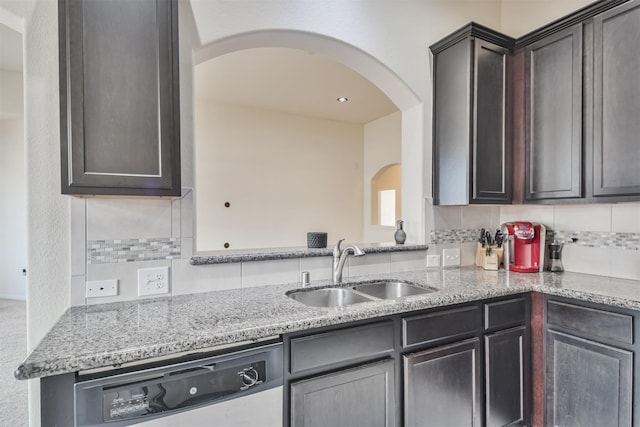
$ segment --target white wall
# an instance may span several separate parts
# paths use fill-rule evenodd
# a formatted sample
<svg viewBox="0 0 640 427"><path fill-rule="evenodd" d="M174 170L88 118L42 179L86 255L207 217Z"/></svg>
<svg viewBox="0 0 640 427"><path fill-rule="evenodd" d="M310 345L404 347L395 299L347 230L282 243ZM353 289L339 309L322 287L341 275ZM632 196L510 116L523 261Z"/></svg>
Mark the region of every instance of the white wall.
<svg viewBox="0 0 640 427"><path fill-rule="evenodd" d="M22 273L22 269L26 267L26 229L26 184L24 146L24 121L20 120L0 120L0 199L2 203L0 210L0 235L4 244L0 245L0 298L19 299L26 299L26 279Z"/></svg>
<svg viewBox="0 0 640 427"><path fill-rule="evenodd" d="M199 99L196 103L196 202L197 250L224 250L224 242L229 242L232 249L306 246L306 233L310 231L328 232L329 245L342 237L352 242L363 242L362 212L363 208L363 125L313 118L260 109L221 104ZM229 209L224 206L225 202L231 203Z"/></svg>
<svg viewBox="0 0 640 427"><path fill-rule="evenodd" d="M33 349L69 305L70 278L69 273L69 198L60 194L59 101L58 72L58 35L57 2L26 0L22 1L0 0L3 17L11 14L11 20L24 29L25 145L27 184L26 188L27 204L27 342L29 349ZM39 425L39 382L34 380L29 382L30 410L30 423L34 426Z"/></svg>
<svg viewBox="0 0 640 427"><path fill-rule="evenodd" d="M400 112L396 112L368 123L364 127L364 204L365 208L363 212L364 230L364 242L394 242L394 237L395 227L372 225L371 218L371 180L380 169L390 164L401 163L402 157L401 143L402 121L402 116Z"/></svg>
<svg viewBox="0 0 640 427"><path fill-rule="evenodd" d="M23 105L23 81L22 73L13 71L3 70L0 69L0 119L5 118L22 119L24 106Z"/></svg>

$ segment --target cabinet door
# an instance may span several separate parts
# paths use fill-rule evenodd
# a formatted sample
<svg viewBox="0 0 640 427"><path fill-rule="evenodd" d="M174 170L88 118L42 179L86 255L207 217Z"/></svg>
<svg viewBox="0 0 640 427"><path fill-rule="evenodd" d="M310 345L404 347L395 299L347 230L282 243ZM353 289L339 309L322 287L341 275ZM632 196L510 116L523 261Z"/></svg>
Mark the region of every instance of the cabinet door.
<svg viewBox="0 0 640 427"><path fill-rule="evenodd" d="M529 418L530 397L529 386L529 347L527 341L526 328L523 326L485 336L485 374L486 382L485 387L486 411L485 415L487 427L516 426L528 424Z"/></svg>
<svg viewBox="0 0 640 427"><path fill-rule="evenodd" d="M546 342L547 353L546 382L546 424L560 427L569 426L631 426L632 418L632 364L633 356L631 352L553 331L548 331Z"/></svg>
<svg viewBox="0 0 640 427"><path fill-rule="evenodd" d="M594 196L640 196L640 56L637 51L640 44L640 0L633 0L594 17L594 89L593 186Z"/></svg>
<svg viewBox="0 0 640 427"><path fill-rule="evenodd" d="M577 24L527 47L525 51L526 136L525 199L530 200L565 198L580 198L582 194L582 24Z"/></svg>
<svg viewBox="0 0 640 427"><path fill-rule="evenodd" d="M395 425L396 415L394 369L394 361L389 359L384 361L355 368L343 370L330 374L291 383L291 426L296 427L333 427L338 426L361 427L390 427Z"/></svg>
<svg viewBox="0 0 640 427"><path fill-rule="evenodd" d="M107 1L75 0L60 0L59 9L62 190L64 194L180 195L179 104L177 2L170 0L111 0Z"/></svg>
<svg viewBox="0 0 640 427"><path fill-rule="evenodd" d="M474 79L473 110L474 114L473 127L473 168L472 202L485 202L506 203L511 201L511 121L507 114L511 109L507 102L510 98L507 66L509 53L507 49L485 41L474 39Z"/></svg>
<svg viewBox="0 0 640 427"><path fill-rule="evenodd" d="M480 365L480 342L478 337L457 343L403 356L404 370L404 418L406 427L423 426L452 427L467 426L472 427L481 425L482 388L481 390L482 375Z"/></svg>

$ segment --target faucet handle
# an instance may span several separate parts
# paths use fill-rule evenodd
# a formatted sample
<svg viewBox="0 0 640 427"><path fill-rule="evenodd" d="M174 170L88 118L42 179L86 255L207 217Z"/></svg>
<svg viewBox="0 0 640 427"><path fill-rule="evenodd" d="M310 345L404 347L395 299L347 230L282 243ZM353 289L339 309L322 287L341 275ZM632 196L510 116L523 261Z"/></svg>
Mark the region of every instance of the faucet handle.
<svg viewBox="0 0 640 427"><path fill-rule="evenodd" d="M343 239L338 240L333 250L333 255L336 256L340 256L341 252L341 247L340 249L341 242L345 240L345 238L341 238Z"/></svg>

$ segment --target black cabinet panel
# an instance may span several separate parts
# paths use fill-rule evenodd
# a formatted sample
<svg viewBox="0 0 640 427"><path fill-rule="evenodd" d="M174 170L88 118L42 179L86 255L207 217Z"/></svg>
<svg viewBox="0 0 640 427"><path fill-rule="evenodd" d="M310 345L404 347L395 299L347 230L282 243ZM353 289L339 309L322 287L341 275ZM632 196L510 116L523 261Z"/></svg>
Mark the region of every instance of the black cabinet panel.
<svg viewBox="0 0 640 427"><path fill-rule="evenodd" d="M640 0L634 0L603 13L594 18L594 72L593 163L593 196L640 196L640 56L637 51L640 44Z"/></svg>
<svg viewBox="0 0 640 427"><path fill-rule="evenodd" d="M525 198L529 200L561 198L580 198L582 194L582 23L548 37L526 48L525 53L525 90L526 104L525 108L526 150Z"/></svg>
<svg viewBox="0 0 640 427"><path fill-rule="evenodd" d="M437 54L434 66L435 77L434 90L434 200L436 204L444 205L467 204L469 199L470 189L470 142L471 132L469 120L471 113L471 69L469 64L471 55L471 41L467 39L460 42Z"/></svg>
<svg viewBox="0 0 640 427"><path fill-rule="evenodd" d="M395 427L395 376L394 361L390 359L385 361L344 370L314 378L298 381L291 384L291 427L309 427L347 426L354 427Z"/></svg>
<svg viewBox="0 0 640 427"><path fill-rule="evenodd" d="M441 311L403 318L403 346L407 347L420 344L431 344L441 341L465 338L479 330L481 326L481 310L477 305L464 307Z"/></svg>
<svg viewBox="0 0 640 427"><path fill-rule="evenodd" d="M526 326L515 328L485 336L485 374L486 382L485 387L486 427L494 427L524 425L528 424L530 408L529 398L530 394L529 367L529 353L530 349Z"/></svg>
<svg viewBox="0 0 640 427"><path fill-rule="evenodd" d="M546 425L560 426L632 426L632 410L633 352L616 348L553 331L547 331L546 349L547 353L546 382Z"/></svg>
<svg viewBox="0 0 640 427"><path fill-rule="evenodd" d="M557 301L548 301L547 306L547 324L551 327L556 328L560 328L569 332L591 339L603 340L607 342L612 342L618 345L623 344L633 344L633 316L565 303Z"/></svg>
<svg viewBox="0 0 640 427"><path fill-rule="evenodd" d="M511 121L508 116L510 95L509 91L510 85L507 65L508 49L497 46L491 43L476 39L474 51L474 112L475 118L473 127L473 200L480 201L484 199L494 202L509 202L511 193L511 148L510 131Z"/></svg>
<svg viewBox="0 0 640 427"><path fill-rule="evenodd" d="M504 328L518 324L523 324L527 321L528 309L527 299L523 297L518 297L520 298L511 299L484 304L484 329Z"/></svg>
<svg viewBox="0 0 640 427"><path fill-rule="evenodd" d="M433 137L434 203L440 205L457 205L473 203L510 203L512 190L511 108L510 51L514 40L476 24L470 24L430 47L434 55L434 92Z"/></svg>
<svg viewBox="0 0 640 427"><path fill-rule="evenodd" d="M62 190L63 194L140 195L180 195L179 99L177 2L170 0L59 0L60 38L61 147L62 157Z"/></svg>
<svg viewBox="0 0 640 427"><path fill-rule="evenodd" d="M386 353L392 352L394 348L394 330L392 320L369 325L347 328L342 330L334 331L291 339L290 372L297 373L316 368L325 367L335 364L351 362L360 358L369 357L369 358Z"/></svg>
<svg viewBox="0 0 640 427"><path fill-rule="evenodd" d="M457 343L403 356L404 367L405 427L421 426L453 426L480 426L482 409L481 374L479 361L480 343L479 339L475 338Z"/></svg>

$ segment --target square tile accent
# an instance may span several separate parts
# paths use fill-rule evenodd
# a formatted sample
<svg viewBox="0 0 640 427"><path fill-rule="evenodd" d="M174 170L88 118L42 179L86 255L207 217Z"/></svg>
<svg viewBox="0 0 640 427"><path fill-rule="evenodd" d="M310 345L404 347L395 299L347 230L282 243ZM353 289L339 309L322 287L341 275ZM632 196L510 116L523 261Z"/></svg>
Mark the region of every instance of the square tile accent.
<svg viewBox="0 0 640 427"><path fill-rule="evenodd" d="M163 199L86 199L87 240L127 239L132 238L151 238L161 236L171 236L172 218L172 200Z"/></svg>
<svg viewBox="0 0 640 427"><path fill-rule="evenodd" d="M284 283L293 283L299 281L300 275L300 263L298 259L286 259L284 260L261 261L249 262L242 262L242 268L241 272L242 278L242 288L247 288L266 285L270 285Z"/></svg>
<svg viewBox="0 0 640 427"><path fill-rule="evenodd" d="M172 270L171 268L172 295L177 295L233 289L240 289L242 284L241 275L242 266L241 263L217 264L211 265L191 266L188 258L171 260Z"/></svg>

